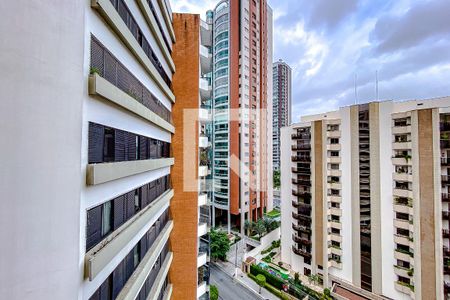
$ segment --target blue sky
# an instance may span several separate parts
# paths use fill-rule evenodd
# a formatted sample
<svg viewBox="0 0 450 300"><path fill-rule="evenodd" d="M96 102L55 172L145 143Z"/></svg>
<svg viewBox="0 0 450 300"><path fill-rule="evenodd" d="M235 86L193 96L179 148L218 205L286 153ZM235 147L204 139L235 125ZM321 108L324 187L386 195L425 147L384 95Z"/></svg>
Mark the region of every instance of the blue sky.
<svg viewBox="0 0 450 300"><path fill-rule="evenodd" d="M359 104L376 99L375 86L375 75L378 70L380 100L402 100L428 98L450 95L450 0L444 0L304 0L268 0L274 12L274 61L281 58L293 67L293 122L298 121L301 115L319 113L355 103L355 74L358 88L357 96ZM214 7L218 0L171 0L173 11L199 13L204 17L206 10Z"/></svg>

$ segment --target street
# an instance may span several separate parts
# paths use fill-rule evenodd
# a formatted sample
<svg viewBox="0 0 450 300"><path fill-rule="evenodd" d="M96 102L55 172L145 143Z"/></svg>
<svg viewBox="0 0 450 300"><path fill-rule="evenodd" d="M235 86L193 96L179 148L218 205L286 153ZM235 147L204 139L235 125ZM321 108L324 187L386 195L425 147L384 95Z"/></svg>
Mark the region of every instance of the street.
<svg viewBox="0 0 450 300"><path fill-rule="evenodd" d="M218 287L219 293L219 299L224 300L235 300L239 299L248 300L262 300L263 298L256 294L252 291L244 287L223 271L211 262L210 267L210 284Z"/></svg>

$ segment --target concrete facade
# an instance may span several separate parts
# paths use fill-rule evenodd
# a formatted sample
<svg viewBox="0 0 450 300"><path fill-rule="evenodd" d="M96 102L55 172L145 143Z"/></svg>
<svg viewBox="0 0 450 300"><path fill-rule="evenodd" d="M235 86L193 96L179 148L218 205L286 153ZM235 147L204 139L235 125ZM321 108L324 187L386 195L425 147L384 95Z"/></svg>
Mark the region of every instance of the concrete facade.
<svg viewBox="0 0 450 300"><path fill-rule="evenodd" d="M281 257L295 272L318 274L324 281L324 286L331 287L339 298L339 286L361 296L377 299L387 298L396 299L445 299L450 291L448 277L448 213L448 149L450 145L448 141L450 97L433 99L398 102L388 101L357 105L322 114L302 117L302 122L282 129L281 158L281 198L292 200L282 202L282 245ZM314 127L311 139L311 151L314 155L311 173L317 175L325 172L327 189L320 189L316 180L311 196L315 201L312 208L315 212L310 241L302 241L297 238L305 230L296 214L304 215L305 211L301 211L303 197L297 190L301 184L297 177L302 168L302 130ZM324 218L317 213L321 211L321 203L327 204L327 210L322 210L328 225L322 228L316 225ZM312 243L312 250L309 254L305 252L304 243ZM325 136L323 146L318 142L317 134ZM321 251L321 233L327 246ZM329 261L324 266L319 264L323 256ZM317 166L319 152L325 160ZM318 130L318 122L324 123L322 131Z"/></svg>

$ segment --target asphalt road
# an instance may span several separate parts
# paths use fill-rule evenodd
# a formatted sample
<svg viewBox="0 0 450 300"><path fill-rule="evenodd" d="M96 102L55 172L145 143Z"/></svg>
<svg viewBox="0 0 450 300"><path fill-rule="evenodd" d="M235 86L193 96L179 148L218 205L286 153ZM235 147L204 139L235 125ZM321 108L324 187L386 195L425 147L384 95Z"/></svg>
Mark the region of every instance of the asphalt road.
<svg viewBox="0 0 450 300"><path fill-rule="evenodd" d="M236 300L240 299L245 300L262 300L259 296L254 294L254 292L244 287L240 284L234 281L230 276L213 264L211 262L210 267L210 285L214 285L218 287L219 295L219 300Z"/></svg>

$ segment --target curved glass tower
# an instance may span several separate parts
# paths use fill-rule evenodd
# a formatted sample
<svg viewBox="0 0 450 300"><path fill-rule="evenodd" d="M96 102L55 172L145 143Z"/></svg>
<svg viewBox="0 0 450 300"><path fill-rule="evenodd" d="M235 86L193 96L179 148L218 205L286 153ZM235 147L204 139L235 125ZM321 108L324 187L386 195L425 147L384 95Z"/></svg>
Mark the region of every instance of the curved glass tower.
<svg viewBox="0 0 450 300"><path fill-rule="evenodd" d="M229 5L228 1L221 1L214 10L213 25L213 117L213 159L214 163L213 168L213 181L214 185L213 202L215 207L229 212L229 168L228 164L229 160L229 93Z"/></svg>

